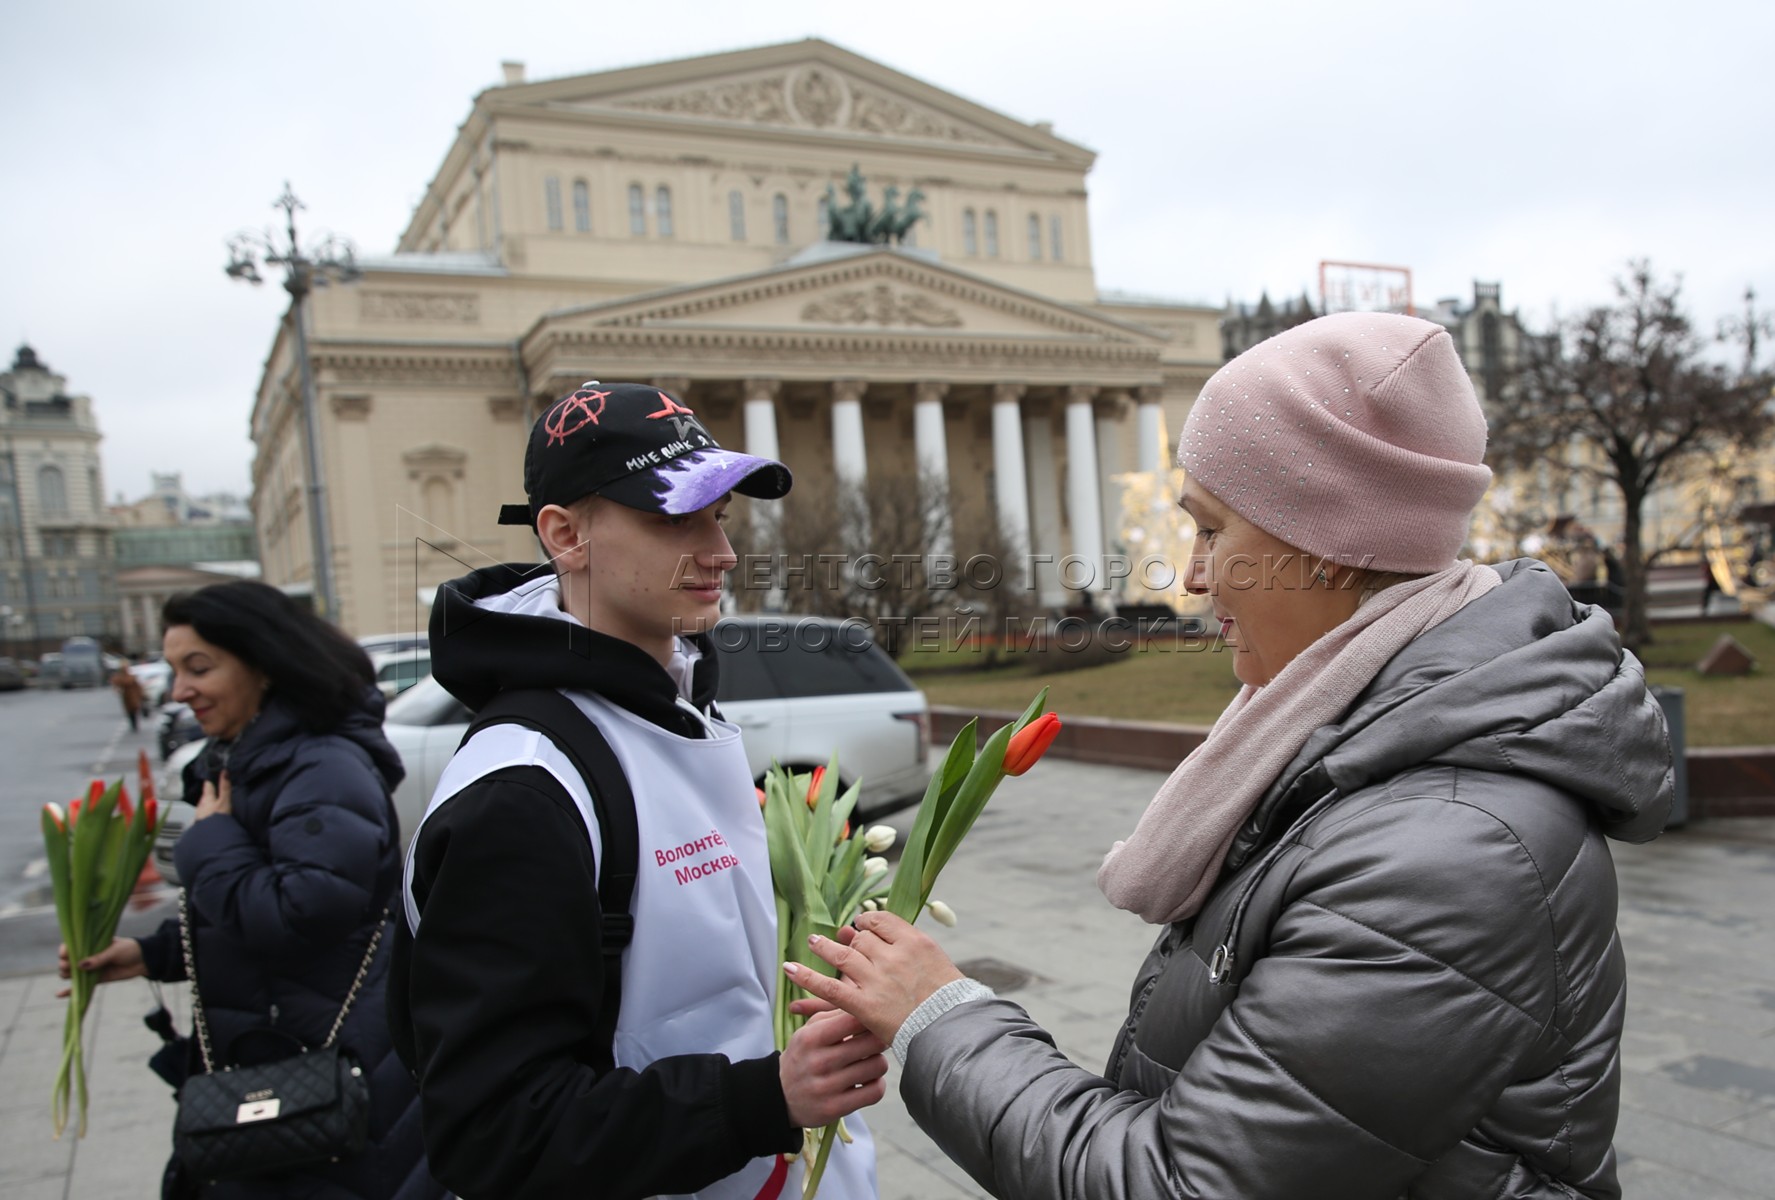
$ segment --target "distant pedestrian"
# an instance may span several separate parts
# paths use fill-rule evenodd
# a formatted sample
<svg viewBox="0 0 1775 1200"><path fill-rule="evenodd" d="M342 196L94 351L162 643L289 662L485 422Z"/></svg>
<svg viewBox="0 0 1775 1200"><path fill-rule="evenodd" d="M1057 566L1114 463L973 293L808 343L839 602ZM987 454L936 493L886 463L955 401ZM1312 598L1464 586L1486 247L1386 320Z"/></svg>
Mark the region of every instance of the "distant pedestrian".
<svg viewBox="0 0 1775 1200"><path fill-rule="evenodd" d="M127 663L119 667L110 679L110 686L118 693L132 732L136 732L139 727L139 718L145 702L145 690L139 679L131 672Z"/></svg>

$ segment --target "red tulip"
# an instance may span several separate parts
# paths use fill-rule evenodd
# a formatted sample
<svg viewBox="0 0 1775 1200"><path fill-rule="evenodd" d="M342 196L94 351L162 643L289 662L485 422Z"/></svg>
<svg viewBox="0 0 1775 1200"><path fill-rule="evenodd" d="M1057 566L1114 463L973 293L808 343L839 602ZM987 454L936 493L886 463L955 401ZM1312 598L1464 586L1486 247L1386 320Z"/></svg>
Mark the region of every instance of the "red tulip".
<svg viewBox="0 0 1775 1200"><path fill-rule="evenodd" d="M807 805L811 810L816 806L825 771L824 766L816 766L811 773L806 796Z"/></svg>
<svg viewBox="0 0 1775 1200"><path fill-rule="evenodd" d="M133 815L133 811L128 797L127 788L120 787L118 799L117 812L126 824L130 822Z"/></svg>
<svg viewBox="0 0 1775 1200"><path fill-rule="evenodd" d="M145 828L151 833L155 830L157 815L157 801L154 796L150 794L143 801L143 805Z"/></svg>
<svg viewBox="0 0 1775 1200"><path fill-rule="evenodd" d="M151 767L145 749L138 751L139 794L145 801L155 797L155 792Z"/></svg>
<svg viewBox="0 0 1775 1200"><path fill-rule="evenodd" d="M100 780L95 780L91 783L87 799L87 806L89 810L99 802L105 790L105 784Z"/></svg>
<svg viewBox="0 0 1775 1200"><path fill-rule="evenodd" d="M44 809L54 824L58 832L65 833L67 829L67 820L59 806L52 802L44 804Z"/></svg>
<svg viewBox="0 0 1775 1200"><path fill-rule="evenodd" d="M1021 776L1043 755L1058 735L1062 725L1060 718L1052 712L1042 715L1013 736L1006 751L1004 761L1004 772L1010 776Z"/></svg>
<svg viewBox="0 0 1775 1200"><path fill-rule="evenodd" d="M766 807L767 801L767 794L762 787L755 787L755 790L760 808Z"/></svg>
<svg viewBox="0 0 1775 1200"><path fill-rule="evenodd" d="M77 823L82 801L76 800L70 803L68 814L68 825L71 827Z"/></svg>

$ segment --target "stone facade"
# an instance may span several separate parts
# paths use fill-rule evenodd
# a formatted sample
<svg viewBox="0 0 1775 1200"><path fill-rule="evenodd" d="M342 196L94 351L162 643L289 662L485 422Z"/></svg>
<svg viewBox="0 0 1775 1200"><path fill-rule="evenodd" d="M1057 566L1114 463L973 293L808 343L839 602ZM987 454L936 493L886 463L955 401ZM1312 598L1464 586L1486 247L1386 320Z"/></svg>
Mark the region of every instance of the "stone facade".
<svg viewBox="0 0 1775 1200"><path fill-rule="evenodd" d="M362 281L313 295L309 324L341 622L351 632L408 627L424 618L415 598L471 566L536 558L529 532L494 524L500 504L522 499L521 462L528 426L540 408L587 379L655 381L680 393L724 445L782 456L803 491L942 468L954 502L984 505L1031 552L1098 560L1116 542L1118 475L1168 462L1167 440L1219 359L1215 308L1100 298L1092 268L1085 186L1092 151L815 39L811 41L529 84L518 67L479 96L391 256L365 261ZM253 506L267 581L301 592L312 578L299 401L287 322L275 338L253 413ZM874 201L919 189L926 214L903 247L824 243L823 198L857 165ZM1043 580L1039 601L1054 608L1077 603L1057 577Z"/></svg>
<svg viewBox="0 0 1775 1200"><path fill-rule="evenodd" d="M0 647L0 654L34 655L58 648L68 636L90 636L115 646L119 630L115 588L111 517L105 507L99 445L102 438L90 398L67 394L65 377L51 371L29 346L20 346L9 371L0 374Z"/></svg>

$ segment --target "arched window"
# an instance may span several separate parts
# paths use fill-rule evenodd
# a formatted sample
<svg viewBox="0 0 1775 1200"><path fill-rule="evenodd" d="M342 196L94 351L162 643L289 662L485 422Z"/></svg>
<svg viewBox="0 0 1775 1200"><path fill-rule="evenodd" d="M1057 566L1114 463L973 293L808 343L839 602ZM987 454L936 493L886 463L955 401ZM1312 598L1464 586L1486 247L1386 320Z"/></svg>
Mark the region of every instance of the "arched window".
<svg viewBox="0 0 1775 1200"><path fill-rule="evenodd" d="M65 476L60 468L51 464L41 466L38 473L38 498L40 510L47 515L65 515L68 510Z"/></svg>
<svg viewBox="0 0 1775 1200"><path fill-rule="evenodd" d="M790 239L788 202L785 194L779 193L773 197L772 207L774 239L778 245L787 245Z"/></svg>
<svg viewBox="0 0 1775 1200"><path fill-rule="evenodd" d="M561 190L559 179L554 176L547 176L545 180L545 205L548 231L560 231L563 227L563 216Z"/></svg>
<svg viewBox="0 0 1775 1200"><path fill-rule="evenodd" d="M978 254L977 220L975 212L970 208L963 211L963 233L964 253L969 256L974 256Z"/></svg>
<svg viewBox="0 0 1775 1200"><path fill-rule="evenodd" d="M995 258L999 256L998 221L996 211L988 210L985 214L984 220L986 256Z"/></svg>
<svg viewBox="0 0 1775 1200"><path fill-rule="evenodd" d="M741 191L736 189L730 191L728 199L730 230L730 236L733 241L744 242L746 238L745 203Z"/></svg>
<svg viewBox="0 0 1775 1200"><path fill-rule="evenodd" d="M661 237L673 237L672 197L668 187L661 185L656 189L655 198L656 220L656 234Z"/></svg>
<svg viewBox="0 0 1775 1200"><path fill-rule="evenodd" d="M1058 215L1052 215L1049 221L1049 232L1050 258L1054 261L1058 262L1063 260L1062 244L1061 219Z"/></svg>
<svg viewBox="0 0 1775 1200"><path fill-rule="evenodd" d="M1034 214L1030 214L1027 221L1027 237L1029 258L1033 261L1040 261L1042 257L1042 235L1040 217Z"/></svg>
<svg viewBox="0 0 1775 1200"><path fill-rule="evenodd" d="M591 233L591 216L589 202L589 190L587 182L583 179L573 182L572 192L575 228L578 233Z"/></svg>
<svg viewBox="0 0 1775 1200"><path fill-rule="evenodd" d="M629 185L628 194L629 226L632 235L645 236L647 232L644 189L638 183Z"/></svg>

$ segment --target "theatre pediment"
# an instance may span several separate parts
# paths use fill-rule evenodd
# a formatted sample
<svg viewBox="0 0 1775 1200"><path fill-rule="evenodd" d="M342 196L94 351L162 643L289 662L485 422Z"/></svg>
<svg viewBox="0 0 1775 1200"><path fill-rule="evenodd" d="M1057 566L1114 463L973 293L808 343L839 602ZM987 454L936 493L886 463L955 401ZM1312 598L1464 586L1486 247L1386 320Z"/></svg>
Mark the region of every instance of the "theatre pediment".
<svg viewBox="0 0 1775 1200"><path fill-rule="evenodd" d="M591 327L627 327L881 334L1053 339L1146 346L1162 344L1163 339L1153 333L966 273L908 252L883 248L854 252L823 261L782 267L768 272L549 315L541 324L561 331Z"/></svg>
<svg viewBox="0 0 1775 1200"><path fill-rule="evenodd" d="M1092 152L816 38L799 42L569 78L502 90L502 103L631 113L764 126L820 134L847 134L1026 152L1090 161Z"/></svg>

